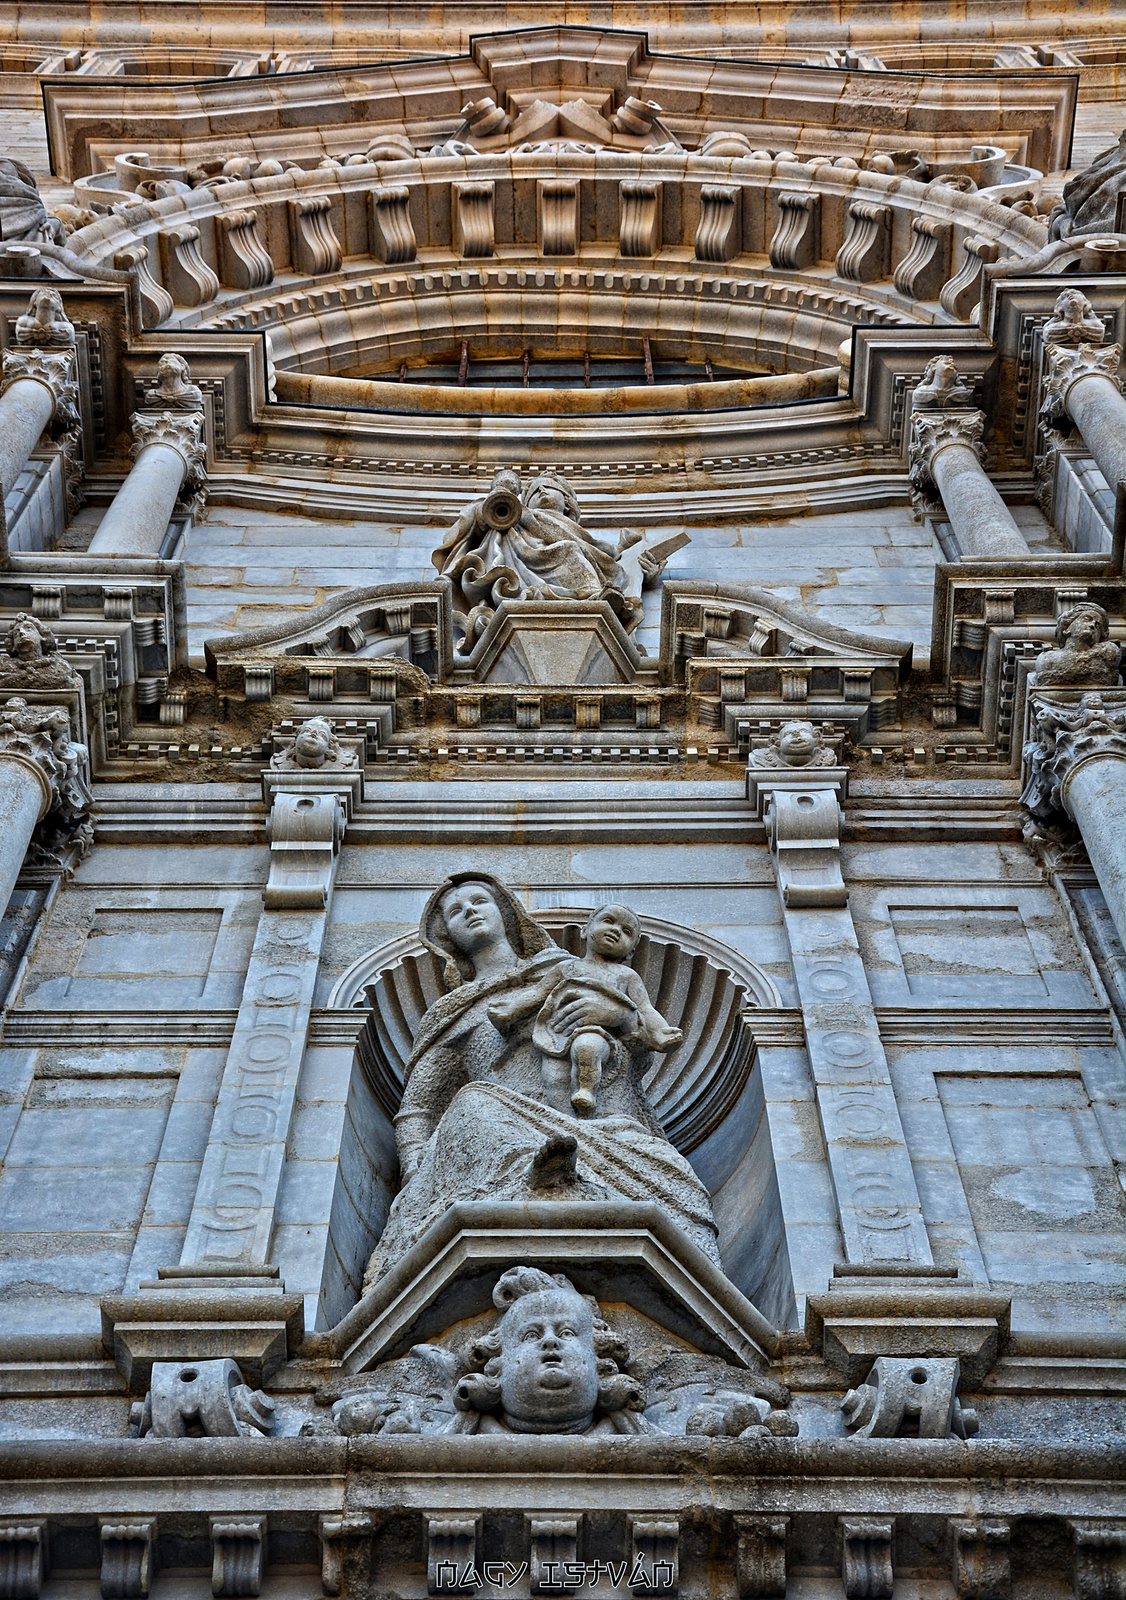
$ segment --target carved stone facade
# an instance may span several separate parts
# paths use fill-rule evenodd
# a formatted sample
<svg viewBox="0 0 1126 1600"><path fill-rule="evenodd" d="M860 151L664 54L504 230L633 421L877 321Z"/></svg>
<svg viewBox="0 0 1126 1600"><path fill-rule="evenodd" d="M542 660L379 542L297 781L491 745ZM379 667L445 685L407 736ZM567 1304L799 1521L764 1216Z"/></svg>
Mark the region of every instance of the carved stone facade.
<svg viewBox="0 0 1126 1600"><path fill-rule="evenodd" d="M149 8L24 0L0 35L0 1600L61 1596L667 1600L1121 1600L1126 1582L1123 1109L1126 1098L1126 397L1126 240L1119 94L1126 34L1113 7L855 5L481 13L405 6Z"/></svg>

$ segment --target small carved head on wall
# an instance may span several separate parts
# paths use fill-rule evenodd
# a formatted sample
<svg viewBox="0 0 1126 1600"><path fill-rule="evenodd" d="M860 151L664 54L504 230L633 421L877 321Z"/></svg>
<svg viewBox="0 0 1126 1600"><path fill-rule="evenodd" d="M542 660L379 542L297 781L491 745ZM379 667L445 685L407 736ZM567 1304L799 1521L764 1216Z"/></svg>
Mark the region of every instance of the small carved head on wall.
<svg viewBox="0 0 1126 1600"><path fill-rule="evenodd" d="M494 1305L504 1313L494 1329L474 1344L470 1361L482 1370L465 1375L455 1387L454 1402L462 1413L476 1413L483 1431L503 1430L524 1433L585 1433L594 1426L596 1416L641 1409L640 1387L619 1369L629 1358L628 1348L600 1317L595 1303L579 1293L567 1278L527 1266L515 1266L501 1275L493 1294Z"/></svg>

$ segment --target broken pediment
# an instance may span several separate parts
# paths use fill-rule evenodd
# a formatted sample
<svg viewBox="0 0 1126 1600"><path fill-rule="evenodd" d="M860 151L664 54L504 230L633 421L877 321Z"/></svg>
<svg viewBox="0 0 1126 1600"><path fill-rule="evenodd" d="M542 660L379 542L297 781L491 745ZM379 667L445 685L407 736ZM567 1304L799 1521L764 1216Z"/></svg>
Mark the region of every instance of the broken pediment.
<svg viewBox="0 0 1126 1600"><path fill-rule="evenodd" d="M661 679L684 684L692 713L705 726L719 728L744 752L766 722L795 717L843 728L857 743L900 720L900 684L911 663L912 644L858 633L809 616L804 610L751 586L672 582L664 586L661 632Z"/></svg>
<svg viewBox="0 0 1126 1600"><path fill-rule="evenodd" d="M467 682L520 685L598 687L634 683L645 669L645 662L607 601L576 601L529 600L502 602L456 677Z"/></svg>

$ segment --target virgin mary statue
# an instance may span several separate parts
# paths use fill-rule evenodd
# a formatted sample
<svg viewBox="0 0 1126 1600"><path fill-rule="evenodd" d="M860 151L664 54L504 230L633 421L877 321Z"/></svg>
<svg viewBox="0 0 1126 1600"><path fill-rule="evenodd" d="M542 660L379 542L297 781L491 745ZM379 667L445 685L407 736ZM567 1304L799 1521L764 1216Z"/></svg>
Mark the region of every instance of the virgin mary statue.
<svg viewBox="0 0 1126 1600"><path fill-rule="evenodd" d="M553 1093L532 1038L535 1008L519 1004L519 990L537 988L552 966L571 961L498 880L481 872L454 873L431 895L421 919L421 941L443 964L448 991L425 1011L405 1073L405 1090L395 1124L402 1185L367 1271L365 1288L377 1282L451 1205L463 1201L512 1200L642 1201L656 1204L718 1265L717 1235L708 1194L688 1163L666 1138L641 1083L651 1058L629 1002L593 988L573 999L576 1026L610 1030L622 1043L623 1069L603 1084L596 1115L578 1120L565 1093ZM521 1018L510 1026L490 1020L490 1007L500 1016Z"/></svg>

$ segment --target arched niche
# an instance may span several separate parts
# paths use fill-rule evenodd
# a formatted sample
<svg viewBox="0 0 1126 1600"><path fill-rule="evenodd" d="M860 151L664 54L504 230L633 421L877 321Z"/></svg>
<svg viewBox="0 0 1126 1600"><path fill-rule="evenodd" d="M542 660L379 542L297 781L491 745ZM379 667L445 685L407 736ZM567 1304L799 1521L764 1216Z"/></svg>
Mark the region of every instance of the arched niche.
<svg viewBox="0 0 1126 1600"><path fill-rule="evenodd" d="M772 981L758 967L710 936L648 916L640 917L642 932L632 963L657 1009L685 1035L682 1044L654 1061L645 1085L667 1136L682 1154L690 1155L719 1127L745 1088L753 1064L755 1045L748 1019L755 1009L776 1007L781 1003ZM440 965L413 934L379 946L356 962L340 979L329 997L329 1008L367 1008L369 1012L361 1057L373 1094L384 1113L393 1119L401 1100L404 1067L423 1012L446 990ZM574 954L580 953L588 909L562 907L534 913L559 945Z"/></svg>

